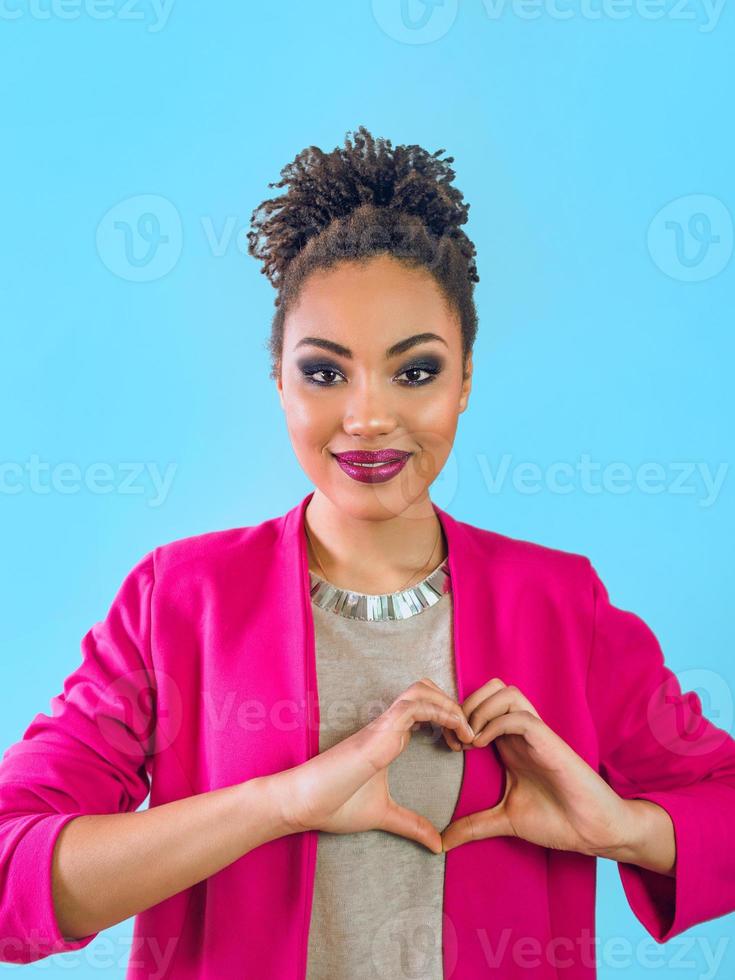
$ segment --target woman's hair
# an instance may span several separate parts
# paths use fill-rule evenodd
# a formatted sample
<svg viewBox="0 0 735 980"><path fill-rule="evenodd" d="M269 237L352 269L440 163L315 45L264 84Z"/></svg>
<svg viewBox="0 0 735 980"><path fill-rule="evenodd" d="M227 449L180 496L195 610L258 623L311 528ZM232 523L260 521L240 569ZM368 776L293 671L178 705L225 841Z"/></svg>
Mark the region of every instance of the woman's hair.
<svg viewBox="0 0 735 980"><path fill-rule="evenodd" d="M269 183L268 187L288 187L285 194L264 201L252 212L248 253L263 262L262 271L277 291L270 340L266 343L272 359L271 378L278 378L282 356L285 317L308 275L318 269L328 269L341 260L363 261L379 254L389 254L412 268L423 268L431 273L449 305L460 316L464 376L477 331L477 315L473 295L474 285L479 279L474 258L477 249L460 227L467 221L469 206L451 182L456 174L449 166L455 158L440 159L443 149L431 154L418 145L392 145L389 139L374 138L363 125L354 133L348 131L344 145L327 154L314 145L304 149L281 170L281 181Z"/></svg>

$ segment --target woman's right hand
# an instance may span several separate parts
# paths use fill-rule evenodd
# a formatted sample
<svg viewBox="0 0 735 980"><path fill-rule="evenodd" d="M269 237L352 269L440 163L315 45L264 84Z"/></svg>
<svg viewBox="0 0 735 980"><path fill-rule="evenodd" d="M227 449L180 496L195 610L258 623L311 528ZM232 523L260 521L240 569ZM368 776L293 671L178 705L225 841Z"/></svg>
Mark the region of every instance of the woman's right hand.
<svg viewBox="0 0 735 980"><path fill-rule="evenodd" d="M388 785L388 767L409 744L412 726L418 722L434 723L455 733L461 742L471 744L474 734L460 706L428 678L414 683L395 700L388 709L362 729L304 763L275 776L281 792L284 821L292 833L314 830L343 834L379 829L417 841L436 853L442 853L441 833L423 816L396 803L391 796Z"/></svg>

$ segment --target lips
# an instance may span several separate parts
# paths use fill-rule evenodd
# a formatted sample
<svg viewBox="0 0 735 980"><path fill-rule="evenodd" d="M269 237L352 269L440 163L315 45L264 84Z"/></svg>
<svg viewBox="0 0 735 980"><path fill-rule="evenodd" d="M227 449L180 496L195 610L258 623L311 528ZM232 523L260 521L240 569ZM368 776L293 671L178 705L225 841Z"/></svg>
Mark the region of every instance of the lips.
<svg viewBox="0 0 735 980"><path fill-rule="evenodd" d="M413 453L391 449L386 449L378 451L352 451L333 455L337 463L346 475L360 483L369 484L383 483L395 477L403 468L406 462Z"/></svg>
<svg viewBox="0 0 735 980"><path fill-rule="evenodd" d="M394 462L401 461L411 455L411 453L393 449L384 449L377 451L351 451L340 453L334 453L333 455L343 462L357 464L370 464Z"/></svg>

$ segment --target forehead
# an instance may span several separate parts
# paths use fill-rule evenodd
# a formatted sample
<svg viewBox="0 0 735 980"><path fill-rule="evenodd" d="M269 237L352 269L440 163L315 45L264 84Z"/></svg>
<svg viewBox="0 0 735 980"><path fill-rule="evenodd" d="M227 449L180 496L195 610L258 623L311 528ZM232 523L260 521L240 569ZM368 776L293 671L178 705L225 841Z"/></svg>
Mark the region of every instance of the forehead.
<svg viewBox="0 0 735 980"><path fill-rule="evenodd" d="M361 339L379 344L381 350L392 341L408 334L430 330L445 337L449 343L457 329L452 311L436 281L427 270L411 268L388 256L379 256L364 262L342 261L332 268L311 273L301 288L298 298L287 314L284 335L289 350L301 336L316 334L336 340L349 340L347 346L357 348Z"/></svg>

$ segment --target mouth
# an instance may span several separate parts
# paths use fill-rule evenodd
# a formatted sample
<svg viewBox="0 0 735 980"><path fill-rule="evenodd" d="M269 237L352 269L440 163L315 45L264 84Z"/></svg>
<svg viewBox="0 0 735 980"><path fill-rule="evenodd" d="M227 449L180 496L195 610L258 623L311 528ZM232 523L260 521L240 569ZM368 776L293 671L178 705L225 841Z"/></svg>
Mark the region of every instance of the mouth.
<svg viewBox="0 0 735 980"><path fill-rule="evenodd" d="M386 449L378 451L353 451L342 453L332 453L333 457L343 471L355 481L365 483L382 483L395 477L403 468L412 453L396 450Z"/></svg>

